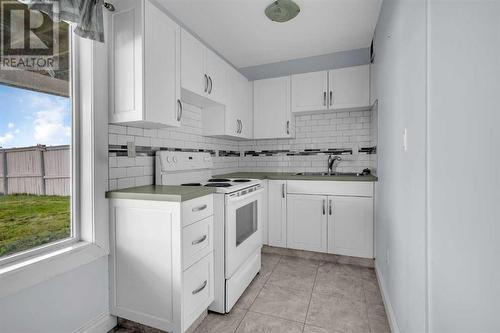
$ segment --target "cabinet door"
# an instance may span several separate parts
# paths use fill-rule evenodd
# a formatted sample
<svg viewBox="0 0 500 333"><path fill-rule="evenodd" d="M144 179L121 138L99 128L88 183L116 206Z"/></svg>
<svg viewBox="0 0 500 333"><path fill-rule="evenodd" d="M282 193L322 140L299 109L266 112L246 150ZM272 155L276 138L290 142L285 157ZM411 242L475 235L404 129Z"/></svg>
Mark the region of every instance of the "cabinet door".
<svg viewBox="0 0 500 333"><path fill-rule="evenodd" d="M240 135L239 131L240 125L239 126L240 110L243 105L241 98L240 85L239 80L240 80L238 72L234 68L229 68L226 73L227 91L227 103L225 109L225 134L231 136L239 137Z"/></svg>
<svg viewBox="0 0 500 333"><path fill-rule="evenodd" d="M106 18L108 30L107 37L109 40L108 44L109 68L109 99L110 123L116 123L138 121L143 118L143 99L142 92L143 80L142 65L143 61L142 34L143 12L142 1L128 0L122 0L118 1L112 1L116 11L104 11Z"/></svg>
<svg viewBox="0 0 500 333"><path fill-rule="evenodd" d="M362 65L353 67L331 70L329 73L330 96L332 97L329 101L329 105L330 109L368 108L370 104L369 97L369 65Z"/></svg>
<svg viewBox="0 0 500 333"><path fill-rule="evenodd" d="M228 69L229 65L225 63L225 61L212 51L208 49L206 51L206 72L208 76L209 82L207 93L209 98L214 101L218 102L222 104L226 104L227 100L226 95L227 84L226 83L226 73Z"/></svg>
<svg viewBox="0 0 500 333"><path fill-rule="evenodd" d="M328 71L318 71L320 72L315 72L293 75L291 77L291 90L292 112L302 112L324 110L328 109Z"/></svg>
<svg viewBox="0 0 500 333"><path fill-rule="evenodd" d="M373 198L359 197L352 197L332 196L328 197L331 208L331 216L329 213L328 232L328 252L331 253L352 256L369 258L373 258Z"/></svg>
<svg viewBox="0 0 500 333"><path fill-rule="evenodd" d="M327 252L327 197L319 195L306 195L288 194L287 199L287 248L323 252Z"/></svg>
<svg viewBox="0 0 500 333"><path fill-rule="evenodd" d="M145 51L144 58L144 68L145 72L144 79L144 88L145 120L170 126L180 126L180 50L180 27L173 21L162 11L149 1L145 1L145 20L144 47Z"/></svg>
<svg viewBox="0 0 500 333"><path fill-rule="evenodd" d="M287 203L286 200L286 182L278 180L269 180L268 187L268 243L270 246L283 247L287 247L287 237L286 210Z"/></svg>
<svg viewBox="0 0 500 333"><path fill-rule="evenodd" d="M285 77L275 78L254 81L254 139L280 138L287 138L291 136L291 123L290 94L290 76Z"/></svg>
<svg viewBox="0 0 500 333"><path fill-rule="evenodd" d="M183 29L181 32L181 87L199 95L205 95L208 88L208 80L206 76L206 47L198 40Z"/></svg>

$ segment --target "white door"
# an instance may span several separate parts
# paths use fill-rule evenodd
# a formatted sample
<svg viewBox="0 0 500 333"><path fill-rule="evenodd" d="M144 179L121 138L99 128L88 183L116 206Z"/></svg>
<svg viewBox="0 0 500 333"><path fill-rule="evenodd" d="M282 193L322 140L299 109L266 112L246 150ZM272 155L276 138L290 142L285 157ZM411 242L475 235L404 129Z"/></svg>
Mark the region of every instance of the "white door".
<svg viewBox="0 0 500 333"><path fill-rule="evenodd" d="M286 213L287 209L286 192L286 181L276 180L269 180L268 185L268 245L279 247L287 247L287 228Z"/></svg>
<svg viewBox="0 0 500 333"><path fill-rule="evenodd" d="M210 99L223 104L227 104L226 91L226 73L229 66L216 54L207 48L206 53L206 72L208 76L209 84L207 92Z"/></svg>
<svg viewBox="0 0 500 333"><path fill-rule="evenodd" d="M144 71L145 69L144 81L145 85L144 90L145 96L144 100L145 106L145 120L170 126L180 126L181 111L180 100L180 27L163 12L150 1L145 1L145 9L144 60Z"/></svg>
<svg viewBox="0 0 500 333"><path fill-rule="evenodd" d="M291 77L291 90L292 112L303 112L323 110L328 110L328 71L318 71L320 72L315 72L293 75Z"/></svg>
<svg viewBox="0 0 500 333"><path fill-rule="evenodd" d="M254 139L280 138L287 138L291 136L291 119L290 96L290 76L285 77L275 78L254 81Z"/></svg>
<svg viewBox="0 0 500 333"><path fill-rule="evenodd" d="M262 213L262 202L263 188L241 196L233 195L226 195L225 236L225 275L226 279L231 278L238 268L258 249L262 246L262 235L260 222Z"/></svg>
<svg viewBox="0 0 500 333"><path fill-rule="evenodd" d="M142 91L143 81L142 63L143 65L142 30L138 28L143 25L143 2L132 0L123 0L119 1L112 1L115 8L114 12L104 11L107 23L109 40L106 44L108 45L109 67L109 95L110 123L116 123L134 121L138 121L143 119L143 98Z"/></svg>
<svg viewBox="0 0 500 333"><path fill-rule="evenodd" d="M330 196L328 199L331 206L331 215L329 212L328 231L328 252L336 254L369 258L373 258L373 199L366 197L356 197Z"/></svg>
<svg viewBox="0 0 500 333"><path fill-rule="evenodd" d="M184 30L181 31L181 87L202 96L206 95L209 83L206 73L206 47L198 40Z"/></svg>
<svg viewBox="0 0 500 333"><path fill-rule="evenodd" d="M330 109L364 108L369 107L370 103L369 84L370 86L369 75L369 65L361 65L363 66L358 66L333 70L329 71L329 105Z"/></svg>
<svg viewBox="0 0 500 333"><path fill-rule="evenodd" d="M322 252L327 252L327 222L328 216L327 197L320 195L310 195L288 194L287 199L287 247L294 249Z"/></svg>

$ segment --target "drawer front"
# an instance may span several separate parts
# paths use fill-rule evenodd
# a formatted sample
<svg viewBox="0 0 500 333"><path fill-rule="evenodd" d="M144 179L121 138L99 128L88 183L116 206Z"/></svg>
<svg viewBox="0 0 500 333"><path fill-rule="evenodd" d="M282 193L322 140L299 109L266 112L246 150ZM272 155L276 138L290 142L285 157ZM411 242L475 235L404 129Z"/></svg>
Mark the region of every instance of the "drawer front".
<svg viewBox="0 0 500 333"><path fill-rule="evenodd" d="M183 269L185 270L197 261L213 251L213 216L209 217L185 227L182 232L183 264Z"/></svg>
<svg viewBox="0 0 500 333"><path fill-rule="evenodd" d="M373 197L373 182L359 182L337 181L287 181L287 193L302 194L312 194L327 195L346 196Z"/></svg>
<svg viewBox="0 0 500 333"><path fill-rule="evenodd" d="M213 215L213 206L214 202L213 195L209 195L189 200L182 203L182 222L184 227L193 223L201 220L209 216Z"/></svg>
<svg viewBox="0 0 500 333"><path fill-rule="evenodd" d="M186 328L190 326L202 312L206 310L209 305L214 301L214 269L213 262L214 264L213 252L212 252L197 262L184 272L183 277L183 300L184 304L183 323L182 327Z"/></svg>

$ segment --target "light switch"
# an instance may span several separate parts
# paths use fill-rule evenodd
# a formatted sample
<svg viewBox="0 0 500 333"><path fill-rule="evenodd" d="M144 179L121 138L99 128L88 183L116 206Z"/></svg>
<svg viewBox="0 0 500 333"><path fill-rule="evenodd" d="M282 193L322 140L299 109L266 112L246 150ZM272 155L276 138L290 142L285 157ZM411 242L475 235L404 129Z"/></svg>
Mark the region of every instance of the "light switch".
<svg viewBox="0 0 500 333"><path fill-rule="evenodd" d="M408 149L407 132L407 129L405 128L403 132L403 150L406 152Z"/></svg>

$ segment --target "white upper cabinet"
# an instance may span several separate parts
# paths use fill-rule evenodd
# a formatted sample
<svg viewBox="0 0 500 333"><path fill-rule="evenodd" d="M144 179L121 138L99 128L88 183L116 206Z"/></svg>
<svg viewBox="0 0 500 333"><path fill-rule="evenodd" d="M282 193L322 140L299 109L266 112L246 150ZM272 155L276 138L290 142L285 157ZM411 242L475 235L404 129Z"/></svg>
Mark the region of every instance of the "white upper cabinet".
<svg viewBox="0 0 500 333"><path fill-rule="evenodd" d="M343 68L329 71L329 107L334 110L353 109L364 109L370 107L370 74L369 65L364 65L355 67Z"/></svg>
<svg viewBox="0 0 500 333"><path fill-rule="evenodd" d="M113 4L115 8L114 12L105 11L109 52L109 103L110 123L116 123L142 127L157 128L169 126L179 126L182 114L182 106L180 102L180 27L173 21L158 7L148 0L137 1L133 0L114 0Z"/></svg>
<svg viewBox="0 0 500 333"><path fill-rule="evenodd" d="M198 40L186 31L182 29L181 36L181 75L182 99L187 102L201 107L217 105L218 104L226 104L226 71L230 66L222 59Z"/></svg>
<svg viewBox="0 0 500 333"><path fill-rule="evenodd" d="M315 72L293 75L291 76L292 88L292 112L302 112L314 110L328 110L328 71L318 71L320 72Z"/></svg>
<svg viewBox="0 0 500 333"><path fill-rule="evenodd" d="M334 70L292 75L292 112L307 112L329 110L360 109L367 109L371 106L370 99L370 74L369 65L358 66L338 69Z"/></svg>
<svg viewBox="0 0 500 333"><path fill-rule="evenodd" d="M254 139L284 138L288 138L292 137L292 130L290 96L290 76L259 80L254 81Z"/></svg>

